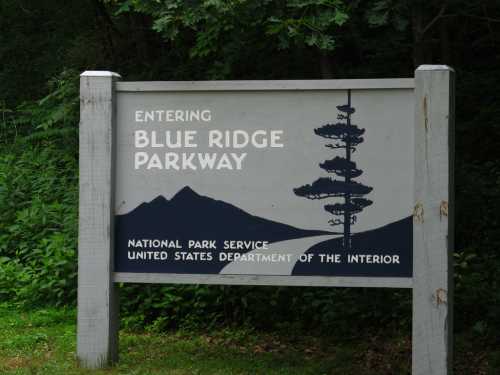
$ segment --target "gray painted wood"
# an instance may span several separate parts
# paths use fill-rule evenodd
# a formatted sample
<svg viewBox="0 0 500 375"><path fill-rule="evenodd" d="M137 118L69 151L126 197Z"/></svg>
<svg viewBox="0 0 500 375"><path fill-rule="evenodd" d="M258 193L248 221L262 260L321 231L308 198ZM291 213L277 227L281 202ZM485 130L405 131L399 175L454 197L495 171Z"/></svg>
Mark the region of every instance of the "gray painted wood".
<svg viewBox="0 0 500 375"><path fill-rule="evenodd" d="M118 307L115 283L122 282L151 283L190 283L213 284L378 287L413 288L413 375L451 375L452 345L452 314L453 184L453 149L453 71L445 66L422 66L416 72L415 79L379 80L217 82L144 82L114 83L120 76L109 72L85 72L81 76L80 171L80 197L78 323L77 355L82 367L99 368L117 360L118 342ZM120 91L140 91L303 90L415 88L416 111L415 118L415 199L414 222L414 278L310 277L269 276L113 273L113 153L114 97L115 87Z"/></svg>
<svg viewBox="0 0 500 375"><path fill-rule="evenodd" d="M251 81L199 81L139 82L118 82L115 89L122 92L149 91L161 91L165 92L172 91L259 91L272 90L276 91L283 90L334 90L357 89L389 89L414 88L414 79L410 78L406 79L360 79L338 80L297 80Z"/></svg>
<svg viewBox="0 0 500 375"><path fill-rule="evenodd" d="M282 276L240 275L203 275L181 274L141 273L128 273L116 272L114 275L114 282L153 283L194 284L242 285L258 285L281 286L309 286L342 287L374 287L397 288L412 288L412 278L366 277L332 277L310 276Z"/></svg>
<svg viewBox="0 0 500 375"><path fill-rule="evenodd" d="M415 121L415 181L413 295L413 348L412 375L450 375L452 371L452 346L453 246L453 174L448 172L453 170L453 153L454 73L452 69L446 66L421 66L416 70L415 77L416 86L415 91L416 108Z"/></svg>
<svg viewBox="0 0 500 375"><path fill-rule="evenodd" d="M77 355L80 365L87 368L101 368L117 360L118 348L118 297L115 285L112 280L113 250L113 162L114 81L120 77L116 74L109 72L86 72L81 75L80 84L80 166L79 235L78 260L78 307L77 330Z"/></svg>

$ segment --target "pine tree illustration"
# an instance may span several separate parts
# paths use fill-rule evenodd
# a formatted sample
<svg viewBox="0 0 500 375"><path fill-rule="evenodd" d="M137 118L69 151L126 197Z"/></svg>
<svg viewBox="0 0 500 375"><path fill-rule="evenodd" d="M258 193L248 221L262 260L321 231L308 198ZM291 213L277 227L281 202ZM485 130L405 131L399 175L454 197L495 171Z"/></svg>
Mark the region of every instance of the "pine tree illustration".
<svg viewBox="0 0 500 375"><path fill-rule="evenodd" d="M343 198L343 201L325 205L324 210L337 217L328 221L332 226L343 225L343 249L348 252L351 248L351 226L357 222L357 215L374 202L363 197L372 191L372 187L366 186L353 180L363 174L362 170L358 169L355 162L351 160L351 155L355 152L358 145L364 141L362 135L366 131L351 123L351 115L355 113L355 108L351 106L351 90L347 90L348 104L336 106L339 112L337 116L338 123L324 125L314 130L315 134L334 141L325 146L329 148L345 150L345 156L336 156L319 164L320 168L341 178L337 179L330 177L321 177L312 183L294 189L294 193L298 196L310 199Z"/></svg>

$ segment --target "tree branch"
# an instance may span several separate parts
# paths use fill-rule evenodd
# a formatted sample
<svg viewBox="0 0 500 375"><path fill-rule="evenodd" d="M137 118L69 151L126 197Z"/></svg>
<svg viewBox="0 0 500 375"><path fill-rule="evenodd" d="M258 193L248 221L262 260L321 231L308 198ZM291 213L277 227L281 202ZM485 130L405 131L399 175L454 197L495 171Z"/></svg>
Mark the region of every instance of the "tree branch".
<svg viewBox="0 0 500 375"><path fill-rule="evenodd" d="M470 14L460 13L462 16L467 17L473 18L476 19L485 20L491 22L500 23L500 19L493 18L486 16L481 16Z"/></svg>
<svg viewBox="0 0 500 375"><path fill-rule="evenodd" d="M422 36L441 18L443 17L448 5L449 4L444 3L441 8L437 15L423 28L420 34Z"/></svg>

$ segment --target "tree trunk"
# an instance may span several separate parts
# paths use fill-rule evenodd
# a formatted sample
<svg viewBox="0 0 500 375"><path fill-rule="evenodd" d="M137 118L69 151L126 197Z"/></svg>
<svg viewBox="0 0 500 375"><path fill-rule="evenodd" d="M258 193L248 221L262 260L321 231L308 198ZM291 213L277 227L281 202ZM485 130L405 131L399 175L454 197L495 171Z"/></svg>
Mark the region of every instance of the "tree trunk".
<svg viewBox="0 0 500 375"><path fill-rule="evenodd" d="M351 239L350 240L351 232L351 215L350 206L351 198L350 193L346 193L345 196L344 226L344 251L346 252L350 251ZM346 142L346 159L349 163L351 160L351 143L348 138ZM351 176L349 171L345 176L345 183L348 184L351 182ZM347 125L349 129L351 122L351 115L349 112L347 115ZM348 90L348 106L351 107L351 92L352 91Z"/></svg>
<svg viewBox="0 0 500 375"><path fill-rule="evenodd" d="M320 62L321 78L324 79L332 79L333 77L331 62L327 52L325 51L320 51Z"/></svg>
<svg viewBox="0 0 500 375"><path fill-rule="evenodd" d="M412 22L413 40L413 54L414 66L416 67L424 63L425 61L424 41L423 40L424 16L423 3L419 1L412 2L411 15Z"/></svg>
<svg viewBox="0 0 500 375"><path fill-rule="evenodd" d="M440 23L440 34L441 50L441 54L440 59L441 63L448 65L452 65L452 58L450 41L449 34L449 26L450 22L448 18L443 18Z"/></svg>

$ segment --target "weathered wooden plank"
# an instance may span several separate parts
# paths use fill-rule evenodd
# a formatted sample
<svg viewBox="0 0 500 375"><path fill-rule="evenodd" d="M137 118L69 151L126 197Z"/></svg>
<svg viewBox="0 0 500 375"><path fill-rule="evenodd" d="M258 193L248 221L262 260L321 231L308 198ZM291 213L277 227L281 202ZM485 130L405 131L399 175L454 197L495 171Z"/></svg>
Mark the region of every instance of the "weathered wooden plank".
<svg viewBox="0 0 500 375"><path fill-rule="evenodd" d="M286 90L335 90L358 89L399 89L403 88L414 89L414 79L410 78L405 79L397 78L395 79L357 79L335 80L285 80L263 81L254 80L250 81L171 81L167 82L157 81L150 82L146 81L142 82L118 82L116 85L116 91L128 91L132 92L139 91L161 91L165 92L172 91L260 91L271 90L275 91Z"/></svg>
<svg viewBox="0 0 500 375"><path fill-rule="evenodd" d="M219 275L166 274L160 273L130 273L114 272L114 282L149 283L195 284L241 285L258 285L281 286L320 286L329 287L375 287L398 288L412 288L412 278L368 277L333 277L311 276L285 276Z"/></svg>
<svg viewBox="0 0 500 375"><path fill-rule="evenodd" d="M415 119L415 183L413 293L413 356L412 375L449 375L452 371L452 307L453 285L453 174L448 172L453 170L453 153L454 73L452 69L446 66L421 66L416 70L415 77L416 86L415 91L416 108Z"/></svg>
<svg viewBox="0 0 500 375"><path fill-rule="evenodd" d="M114 111L113 105L114 81L120 77L116 74L109 72L86 72L81 75L80 86L80 159L79 163L80 177L78 270L78 295L77 354L80 365L87 368L99 368L117 360L118 298L115 285L112 281L113 253L113 133Z"/></svg>

